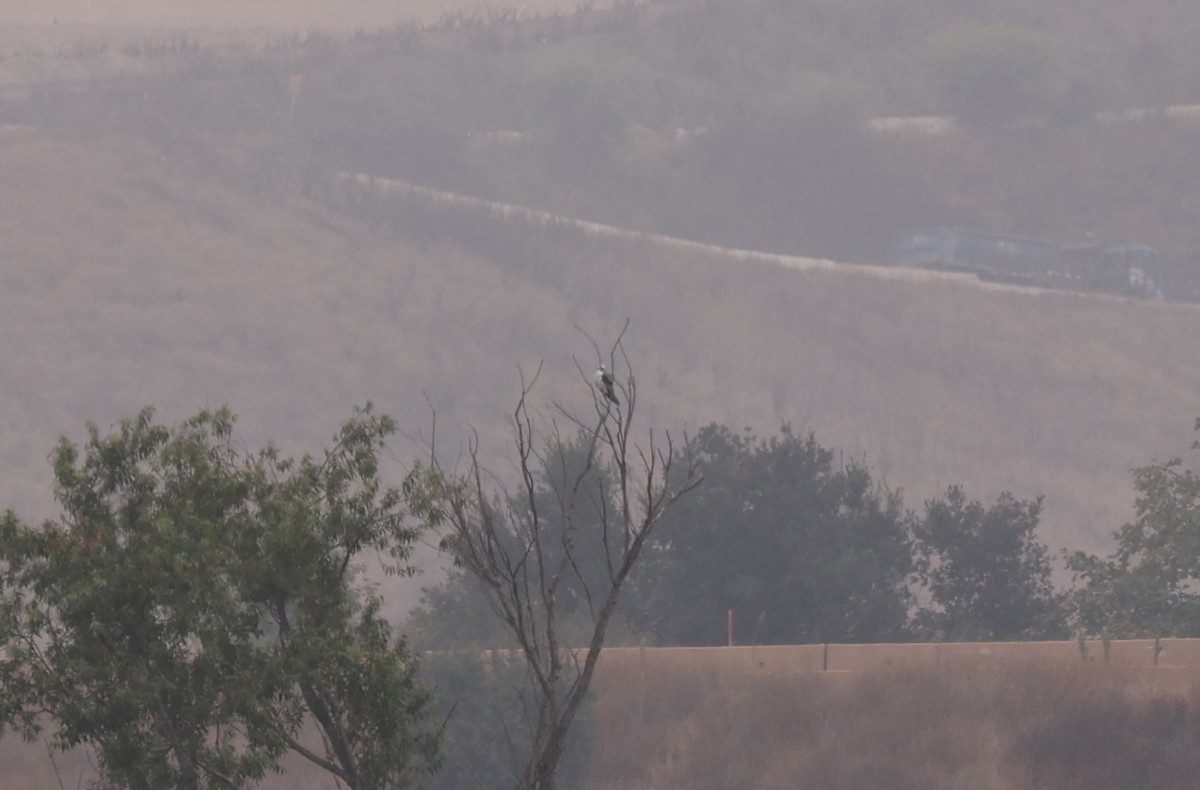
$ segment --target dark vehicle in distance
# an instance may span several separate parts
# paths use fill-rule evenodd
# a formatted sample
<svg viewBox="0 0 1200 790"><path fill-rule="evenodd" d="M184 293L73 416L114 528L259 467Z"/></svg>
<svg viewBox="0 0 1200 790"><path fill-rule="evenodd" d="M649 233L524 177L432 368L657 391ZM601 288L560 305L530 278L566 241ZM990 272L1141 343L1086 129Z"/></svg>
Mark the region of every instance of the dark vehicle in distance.
<svg viewBox="0 0 1200 790"><path fill-rule="evenodd" d="M1097 245L1063 247L1043 241L942 227L914 231L901 235L894 244L891 263L895 266L972 273L984 280L1079 291L1101 292L1154 300L1162 298L1162 257L1154 248L1138 245L1104 247Z"/></svg>

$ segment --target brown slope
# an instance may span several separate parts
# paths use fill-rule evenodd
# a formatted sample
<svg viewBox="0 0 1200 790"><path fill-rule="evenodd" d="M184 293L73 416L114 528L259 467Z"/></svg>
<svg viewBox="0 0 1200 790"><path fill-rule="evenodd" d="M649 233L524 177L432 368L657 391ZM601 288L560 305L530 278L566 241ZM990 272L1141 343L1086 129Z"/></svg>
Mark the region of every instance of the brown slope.
<svg viewBox="0 0 1200 790"><path fill-rule="evenodd" d="M514 264L527 275L552 281L573 314L591 314L611 326L627 315L635 324L643 393L650 392L650 416L656 421L684 420L693 426L711 420L768 432L784 422L815 429L820 439L876 465L890 485L907 487L912 507L954 483L964 483L970 495L988 500L1007 489L1023 497L1047 496L1043 538L1056 546L1095 548L1131 513L1130 467L1183 451L1189 443L1194 404L1196 352L1191 341L1200 313L1194 306L1156 304L1112 298L988 285L964 276L917 276L874 267L808 265L776 256L727 253L590 226L548 221L542 213L490 207L491 219L478 219L484 207L456 208L452 196L429 193L445 225L472 220L471 235L487 235L477 225L491 223L494 247L505 250L521 234L532 240L528 253L542 262ZM416 206L402 202L380 212L398 221Z"/></svg>
<svg viewBox="0 0 1200 790"><path fill-rule="evenodd" d="M970 495L988 499L1003 490L1048 497L1043 537L1054 545L1095 546L1131 512L1130 466L1184 451L1191 440L1200 353L1194 342L1200 311L1188 306L978 288L968 283L884 281L858 271L792 271L616 242L549 242L552 272L498 265L447 246L411 247L266 189L257 192L190 153L128 140L75 141L10 130L0 136L0 175L11 188L0 203L0 231L9 244L0 325L13 350L0 363L9 411L2 458L10 472L1 491L6 502L44 512L48 504L45 454L60 432L78 436L85 418L104 424L153 402L172 420L204 406L232 405L251 441L274 437L289 447L316 447L356 403L372 398L413 434L429 423L426 393L437 409L444 440L470 422L499 449L520 365L529 371L544 359L543 398L579 398L571 355L586 357L591 349L574 324L604 340L631 318L630 350L639 374L644 417L669 428L715 421L768 433L784 422L816 430L821 441L866 459L915 504L953 482L965 483Z"/></svg>

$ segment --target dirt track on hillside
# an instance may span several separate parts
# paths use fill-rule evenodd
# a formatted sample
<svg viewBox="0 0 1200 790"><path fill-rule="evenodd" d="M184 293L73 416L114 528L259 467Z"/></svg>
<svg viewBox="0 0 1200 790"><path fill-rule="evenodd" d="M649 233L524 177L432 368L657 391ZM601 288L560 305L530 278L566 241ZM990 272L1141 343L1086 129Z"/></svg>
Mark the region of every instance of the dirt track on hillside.
<svg viewBox="0 0 1200 790"><path fill-rule="evenodd" d="M732 248L664 235L623 228L519 205L484 199L408 182L360 173L337 173L338 179L384 194L403 194L431 205L481 211L499 222L516 222L535 227L570 227L590 237L633 241L661 249L682 251L737 264L763 264L800 271L818 270L913 282L945 282L985 290L1033 293L1047 292L1046 288L985 281L972 274L859 263L838 262L827 259ZM1092 293L1078 293L1088 298L1113 300L1123 297ZM1073 293L1067 290L1054 293Z"/></svg>

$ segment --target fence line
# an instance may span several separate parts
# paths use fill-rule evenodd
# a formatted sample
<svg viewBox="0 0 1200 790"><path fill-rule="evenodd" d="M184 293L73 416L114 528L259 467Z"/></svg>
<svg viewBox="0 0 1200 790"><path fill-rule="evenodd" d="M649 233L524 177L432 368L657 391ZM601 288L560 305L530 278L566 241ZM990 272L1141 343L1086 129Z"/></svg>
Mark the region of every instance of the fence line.
<svg viewBox="0 0 1200 790"><path fill-rule="evenodd" d="M1019 665L1026 663L1069 665L1100 665L1123 669L1161 669L1200 670L1200 639L1144 639L1136 640L1089 641L858 644L829 644L711 647L606 647L601 659L602 667L612 670L627 668L632 664L692 670L764 672L856 672L929 667L962 668Z"/></svg>

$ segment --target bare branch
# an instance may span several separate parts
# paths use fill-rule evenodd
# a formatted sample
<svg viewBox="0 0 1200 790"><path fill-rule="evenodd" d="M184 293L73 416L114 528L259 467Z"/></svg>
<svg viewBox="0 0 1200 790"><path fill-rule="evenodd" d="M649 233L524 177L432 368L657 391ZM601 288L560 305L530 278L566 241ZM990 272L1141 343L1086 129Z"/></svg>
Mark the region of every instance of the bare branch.
<svg viewBox="0 0 1200 790"><path fill-rule="evenodd" d="M528 379L520 368L521 389L512 415L514 460L520 486L511 493L481 466L477 434L469 444L467 481L445 486L447 520L452 534L444 543L460 566L483 583L490 605L519 646L534 690L531 718L533 746L520 780L520 787L551 790L569 728L585 698L621 592L656 525L672 504L700 483L690 458L682 480L674 480L673 465L678 453L670 435L647 431L644 446L631 439L638 399L636 384L623 342L628 320L606 355L612 370L624 372L617 384L623 397L619 407L599 393L577 358L573 361L580 380L592 397L592 412L586 420L560 401L551 404L555 418L539 419L530 400L543 365ZM584 604L591 631L584 646L563 646L563 607L569 599ZM603 358L598 345L588 336L599 363ZM563 425L578 435L573 439L564 436Z"/></svg>

